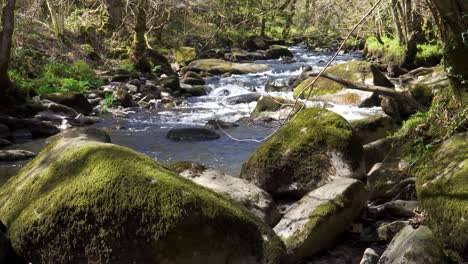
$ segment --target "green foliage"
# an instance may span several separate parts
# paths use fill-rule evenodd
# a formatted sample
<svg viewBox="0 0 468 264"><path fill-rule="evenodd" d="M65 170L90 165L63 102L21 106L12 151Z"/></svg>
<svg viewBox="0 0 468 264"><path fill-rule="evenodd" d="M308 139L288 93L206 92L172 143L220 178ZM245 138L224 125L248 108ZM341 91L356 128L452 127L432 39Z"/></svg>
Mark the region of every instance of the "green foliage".
<svg viewBox="0 0 468 264"><path fill-rule="evenodd" d="M71 64L62 61L48 60L44 66L38 64L36 69L32 71L23 66L16 69L14 68L9 73L12 79L21 89L28 90L32 90L41 95L57 92L73 91L82 93L91 87L96 87L102 85L103 81L98 78L93 70L86 62L79 60Z"/></svg>
<svg viewBox="0 0 468 264"><path fill-rule="evenodd" d="M113 107L117 105L117 101L114 95L113 94L109 94L107 95L106 95L104 100L102 101L105 107L109 108Z"/></svg>
<svg viewBox="0 0 468 264"><path fill-rule="evenodd" d="M402 128L394 135L399 138L408 137L415 133L415 130L419 124L420 125L426 123L428 118L428 114L427 112L423 113L421 112L417 112L419 113L414 114L411 118L405 121L404 122Z"/></svg>
<svg viewBox="0 0 468 264"><path fill-rule="evenodd" d="M120 64L119 69L130 72L133 73L131 72L136 72L137 70L134 64L126 60L125 60Z"/></svg>
<svg viewBox="0 0 468 264"><path fill-rule="evenodd" d="M384 43L383 45L377 41L377 39L373 36L366 38L368 52L372 57L381 59L384 63L388 63L392 62L398 64L404 63L403 62L406 50L406 48L400 45L398 39L388 38L390 37L382 36L381 38Z"/></svg>
<svg viewBox="0 0 468 264"><path fill-rule="evenodd" d="M441 57L443 53L443 47L439 44L431 44L425 43L427 44L419 44L417 45L418 49L417 58L424 59L426 59L436 57Z"/></svg>

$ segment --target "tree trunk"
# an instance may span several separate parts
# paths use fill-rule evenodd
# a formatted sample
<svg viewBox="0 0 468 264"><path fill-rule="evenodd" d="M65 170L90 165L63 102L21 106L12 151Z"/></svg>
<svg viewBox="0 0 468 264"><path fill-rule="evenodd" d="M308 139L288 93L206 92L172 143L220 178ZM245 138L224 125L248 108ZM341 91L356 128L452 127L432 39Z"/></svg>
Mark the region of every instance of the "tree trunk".
<svg viewBox="0 0 468 264"><path fill-rule="evenodd" d="M267 15L264 15L266 14L262 15L261 22L261 26L260 35L263 39L266 35L265 36L266 24L266 18L265 16Z"/></svg>
<svg viewBox="0 0 468 264"><path fill-rule="evenodd" d="M10 59L10 55L12 43L12 39L14 28L14 15L16 0L7 0L6 4L3 9L2 18L2 30L0 33L0 102L3 106L11 102L14 96L14 88L12 83L9 78L8 73L8 68Z"/></svg>
<svg viewBox="0 0 468 264"><path fill-rule="evenodd" d="M398 0L392 0L392 3L391 10L394 23L395 31L396 31L399 42L399 43L402 47L404 44L405 39L403 33L399 15L398 14Z"/></svg>
<svg viewBox="0 0 468 264"><path fill-rule="evenodd" d="M106 0L107 11L109 16L108 26L110 30L117 30L121 25L123 21L123 8L124 8L123 4L121 0Z"/></svg>
<svg viewBox="0 0 468 264"><path fill-rule="evenodd" d="M295 13L297 0L293 0L292 2L291 0L289 12L287 12L286 16L286 20L284 29L282 35L282 36L285 40L289 35Z"/></svg>
<svg viewBox="0 0 468 264"><path fill-rule="evenodd" d="M455 92L460 96L462 92L466 93L468 89L468 68L467 64L468 52L468 1L464 0L431 0L439 12L443 22L444 26L442 30L442 34L445 44L444 57L446 66L448 70L452 86Z"/></svg>
<svg viewBox="0 0 468 264"><path fill-rule="evenodd" d="M145 34L147 30L146 25L146 9L145 11L146 4L146 0L140 0L136 6L135 15L134 40L132 53L130 57L132 61L138 69L144 72L147 72L151 70L151 66L145 57L145 53L147 48L146 37L145 39Z"/></svg>

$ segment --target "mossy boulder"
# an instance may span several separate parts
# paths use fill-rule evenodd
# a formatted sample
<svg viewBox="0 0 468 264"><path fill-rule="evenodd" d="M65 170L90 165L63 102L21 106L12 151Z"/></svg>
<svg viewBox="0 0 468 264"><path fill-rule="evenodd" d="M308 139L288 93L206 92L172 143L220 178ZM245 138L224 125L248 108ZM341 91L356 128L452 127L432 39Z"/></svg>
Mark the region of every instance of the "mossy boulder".
<svg viewBox="0 0 468 264"><path fill-rule="evenodd" d="M258 120L271 121L275 121L286 120L293 117L303 106L303 102L297 102L297 103L293 100L289 100L281 97L263 96L257 101L256 107L251 114L251 118Z"/></svg>
<svg viewBox="0 0 468 264"><path fill-rule="evenodd" d="M440 243L436 240L431 231L427 226L421 226L415 229L410 225L408 225L399 232L393 239L379 260L378 264L405 264L409 263L420 264L439 264L448 263L445 259Z"/></svg>
<svg viewBox="0 0 468 264"><path fill-rule="evenodd" d="M177 47L179 48L174 48L172 51L177 62L178 63L183 66L185 66L197 58L197 52L195 48L189 47Z"/></svg>
<svg viewBox="0 0 468 264"><path fill-rule="evenodd" d="M69 139L80 138L100 142L107 143L111 143L111 139L109 134L103 130L95 128L89 127L81 127L77 128L73 128L69 129L63 131L58 134L51 137L46 140L46 144L50 144L61 139Z"/></svg>
<svg viewBox="0 0 468 264"><path fill-rule="evenodd" d="M32 263L224 263L278 263L284 249L281 242L270 229L249 213L245 208L223 195L217 194L175 174L148 157L121 146L80 139L59 140L50 145L34 160L27 165L0 190L0 220L6 224L14 249Z"/></svg>
<svg viewBox="0 0 468 264"><path fill-rule="evenodd" d="M268 140L259 147L247 160L243 165L240 177L250 181L274 196L291 196L299 198L316 188L321 186L337 177L358 177L362 174L360 167L361 145L356 141L349 123L339 115L321 108L309 108L297 113L293 121L281 128Z"/></svg>
<svg viewBox="0 0 468 264"><path fill-rule="evenodd" d="M200 72L208 72L212 74L216 74L220 75L225 73L242 74L255 73L265 71L269 69L267 65L251 63L236 63L223 60L219 59L203 59L194 61L187 66L185 70L189 71Z"/></svg>
<svg viewBox="0 0 468 264"><path fill-rule="evenodd" d="M351 124L354 130L356 135L360 138L363 144L367 144L373 142L377 140L385 137L391 133L395 132L399 126L394 122L392 118L384 114L380 114L372 116L363 119L352 121Z"/></svg>
<svg viewBox="0 0 468 264"><path fill-rule="evenodd" d="M268 50L267 50L265 55L266 59L279 59L283 57L294 57L294 55L286 46L276 45L271 45Z"/></svg>
<svg viewBox="0 0 468 264"><path fill-rule="evenodd" d="M295 263L299 260L305 257L311 256L332 246L339 235L345 231L352 224L354 219L359 215L367 200L367 193L364 184L358 180L342 178L321 187L309 193L289 209L283 218L273 229L285 242L290 262Z"/></svg>
<svg viewBox="0 0 468 264"><path fill-rule="evenodd" d="M349 62L335 65L326 70L327 73L358 84L372 84L380 86L393 86L389 80L371 63L362 61L351 61ZM300 83L294 90L294 97L307 98L311 93L311 96L329 94L333 94L345 88L341 85L328 79L321 78L317 81L312 89L304 89L312 83L315 77L310 77ZM302 89L305 91L301 94Z"/></svg>
<svg viewBox="0 0 468 264"><path fill-rule="evenodd" d="M384 162L375 164L367 176L367 186L370 193L370 197L369 198L371 201L381 199L388 199L392 198L396 194L391 190L402 181L410 177L408 171L404 171L400 170L399 166L399 160L395 158L387 158Z"/></svg>
<svg viewBox="0 0 468 264"><path fill-rule="evenodd" d="M439 150L435 153L432 160L424 165L417 173L417 183L416 187L418 196L423 210L427 213L431 229L432 229L436 236L448 244L451 248L455 249L464 254L465 259L468 257L468 201L468 133L465 132L454 136L443 143Z"/></svg>
<svg viewBox="0 0 468 264"><path fill-rule="evenodd" d="M251 51L264 50L268 49L268 45L265 43L264 39L258 36L250 36L252 37L248 37L243 43L244 50L245 49Z"/></svg>
<svg viewBox="0 0 468 264"><path fill-rule="evenodd" d="M63 92L59 93L55 93L44 95L41 97L44 99L49 100L58 104L61 104L69 107L84 115L89 115L92 111L93 109L91 105L84 95L76 92Z"/></svg>

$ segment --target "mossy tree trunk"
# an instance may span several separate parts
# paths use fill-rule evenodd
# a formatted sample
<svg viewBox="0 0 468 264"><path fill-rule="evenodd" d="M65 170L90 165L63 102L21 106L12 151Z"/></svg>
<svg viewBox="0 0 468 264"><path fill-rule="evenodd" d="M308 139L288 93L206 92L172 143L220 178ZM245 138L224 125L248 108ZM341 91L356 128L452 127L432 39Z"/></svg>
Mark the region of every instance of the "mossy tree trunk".
<svg viewBox="0 0 468 264"><path fill-rule="evenodd" d="M124 11L123 13L124 6L122 0L107 0L105 1L107 10L109 17L108 25L109 29L113 31L119 29L121 25L123 22L123 17Z"/></svg>
<svg viewBox="0 0 468 264"><path fill-rule="evenodd" d="M468 87L468 66L467 62L468 54L468 1L464 0L431 0L434 4L440 14L444 28L442 30L442 35L445 45L444 55L446 67L455 93L461 95L462 92L466 94Z"/></svg>
<svg viewBox="0 0 468 264"><path fill-rule="evenodd" d="M295 15L296 10L296 6L297 0L292 0L294 1L291 1L288 12L286 12L286 20L284 29L282 35L282 36L285 40L289 35L291 27L293 22L293 18Z"/></svg>
<svg viewBox="0 0 468 264"><path fill-rule="evenodd" d="M12 39L14 28L14 13L16 2L15 0L7 0L6 4L3 8L2 17L2 30L0 33L0 102L1 106L7 105L13 101L15 92L14 86L9 78L8 73L8 68L10 59L10 55L12 43Z"/></svg>
<svg viewBox="0 0 468 264"><path fill-rule="evenodd" d="M149 72L151 67L145 56L147 48L147 45L145 35L147 30L146 23L146 0L139 0L135 9L135 17L134 36L134 40L132 52L130 57L132 61L138 69L144 72Z"/></svg>

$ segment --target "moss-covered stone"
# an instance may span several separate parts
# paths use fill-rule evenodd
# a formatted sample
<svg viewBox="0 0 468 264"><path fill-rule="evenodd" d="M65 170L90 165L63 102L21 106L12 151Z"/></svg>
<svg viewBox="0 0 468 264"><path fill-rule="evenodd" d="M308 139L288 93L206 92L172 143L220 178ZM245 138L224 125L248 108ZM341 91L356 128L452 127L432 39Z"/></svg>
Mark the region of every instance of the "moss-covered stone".
<svg viewBox="0 0 468 264"><path fill-rule="evenodd" d="M291 195L301 197L308 192L324 184L334 177L346 177L357 176L361 173L359 163L361 146L355 140L351 127L344 118L332 112L319 108L310 108L297 113L293 120L282 128L272 137L260 146L247 160L243 165L240 177L251 181L274 196Z"/></svg>
<svg viewBox="0 0 468 264"><path fill-rule="evenodd" d="M76 92L62 92L60 93L54 93L41 96L43 97L43 98L54 102L60 104L67 106L74 109L74 110L85 115L89 115L92 111L92 107L91 105L84 95Z"/></svg>
<svg viewBox="0 0 468 264"><path fill-rule="evenodd" d="M382 114L371 116L363 119L352 121L351 124L356 134L361 140L364 145L377 140L385 137L390 134L394 132L398 129L398 125L393 121L393 119L386 115Z"/></svg>
<svg viewBox="0 0 468 264"><path fill-rule="evenodd" d="M438 237L448 244L451 248L456 250L468 257L468 191L468 133L465 132L454 136L443 143L439 150L434 155L432 161L427 163L417 171L417 183L416 187L418 196L422 208L428 215L430 226L434 233Z"/></svg>
<svg viewBox="0 0 468 264"><path fill-rule="evenodd" d="M265 55L266 57L266 59L278 59L284 57L294 57L294 55L286 46L276 45L271 45L268 50L267 50Z"/></svg>
<svg viewBox="0 0 468 264"><path fill-rule="evenodd" d="M240 74L244 74L260 72L268 70L269 68L267 65L250 63L235 63L218 59L203 59L194 61L187 66L187 71L202 72L208 72L212 74L223 74L227 73Z"/></svg>
<svg viewBox="0 0 468 264"><path fill-rule="evenodd" d="M14 249L32 263L108 263L112 262L133 263L214 263L232 261L236 263L252 262L257 263L276 263L283 252L281 241L265 226L242 207L225 196L214 193L174 174L150 158L126 148L108 144L78 139L68 140L64 139L51 144L34 160L27 165L0 190L0 218L7 226Z"/></svg>
<svg viewBox="0 0 468 264"><path fill-rule="evenodd" d="M344 63L332 66L326 72L326 73L337 76L346 80L356 83L364 84L365 83L372 83L373 79L373 76L371 68L372 64L368 62L358 61L352 61L350 62ZM330 80L322 78L318 80L315 84L313 89L307 88L309 89L304 90L304 88L311 84L316 77L310 77L301 83L295 88L294 93L294 97L307 98L311 93L311 96L317 95L332 94L337 92L345 88L339 84ZM301 94L302 89L305 91Z"/></svg>
<svg viewBox="0 0 468 264"><path fill-rule="evenodd" d="M180 65L185 66L189 64L191 62L196 59L197 55L197 52L195 48L189 47L179 47L172 50L176 60Z"/></svg>
<svg viewBox="0 0 468 264"><path fill-rule="evenodd" d="M353 220L359 215L367 199L367 193L362 182L352 179L341 178L311 192L295 204L288 211L281 221L275 226L274 230L284 241L291 259L297 261L304 257L311 256L332 246L338 236L343 232L351 225Z"/></svg>
<svg viewBox="0 0 468 264"><path fill-rule="evenodd" d="M299 102L295 105L296 101L286 99L281 97L263 96L257 101L257 103L256 107L254 110L252 114L256 114L267 111L270 112L274 112L280 110L281 108L288 107L295 107L297 111L298 110L302 107L303 103Z"/></svg>

